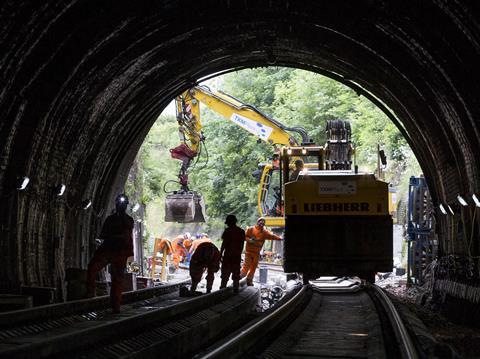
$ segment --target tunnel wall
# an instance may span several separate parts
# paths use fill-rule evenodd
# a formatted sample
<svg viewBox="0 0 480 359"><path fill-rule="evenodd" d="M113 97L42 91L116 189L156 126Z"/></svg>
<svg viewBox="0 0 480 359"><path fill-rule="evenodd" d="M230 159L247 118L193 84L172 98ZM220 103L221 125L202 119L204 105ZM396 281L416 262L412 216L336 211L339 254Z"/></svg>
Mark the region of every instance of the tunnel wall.
<svg viewBox="0 0 480 359"><path fill-rule="evenodd" d="M11 0L1 3L0 71L3 85L0 94L0 192L1 278L3 291L16 290L21 284L62 287L66 267L85 267L91 255L95 236L104 217L110 211L112 199L121 190L131 163L148 130L168 102L202 76L233 68L273 65L298 67L341 78L344 83L360 87L390 108L398 120L398 125L419 160L428 182L435 204L450 203L458 216L461 210L456 201L457 193L468 197L480 190L478 155L479 144L479 95L480 64L479 9L477 3L431 0L411 3L375 0L323 2L313 1L139 1L101 1L32 2ZM452 220L436 213L442 256L453 254L449 244L456 244L456 254L466 258L469 250L452 230ZM26 175L32 180L25 191L17 191L18 181ZM61 182L67 186L66 196L58 198L53 190ZM464 212L464 222L471 228L473 211ZM478 229L472 247L478 253ZM92 206L84 211L83 202L92 200Z"/></svg>

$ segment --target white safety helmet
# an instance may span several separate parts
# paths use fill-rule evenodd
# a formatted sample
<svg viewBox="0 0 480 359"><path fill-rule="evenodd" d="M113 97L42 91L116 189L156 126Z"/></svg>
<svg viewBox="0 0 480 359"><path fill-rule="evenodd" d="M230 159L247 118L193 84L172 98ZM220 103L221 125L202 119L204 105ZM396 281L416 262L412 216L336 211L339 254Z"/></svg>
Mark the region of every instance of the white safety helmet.
<svg viewBox="0 0 480 359"><path fill-rule="evenodd" d="M191 238L191 234L189 232L185 232L183 237L185 238L183 239L190 239Z"/></svg>

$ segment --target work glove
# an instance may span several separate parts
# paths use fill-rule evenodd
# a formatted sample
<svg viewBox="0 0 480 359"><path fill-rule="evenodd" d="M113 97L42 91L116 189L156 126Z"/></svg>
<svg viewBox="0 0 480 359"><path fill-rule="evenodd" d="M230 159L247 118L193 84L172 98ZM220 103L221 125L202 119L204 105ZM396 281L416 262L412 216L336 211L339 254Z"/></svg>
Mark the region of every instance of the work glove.
<svg viewBox="0 0 480 359"><path fill-rule="evenodd" d="M249 237L251 238L247 241L252 244L253 244L258 240L254 237Z"/></svg>

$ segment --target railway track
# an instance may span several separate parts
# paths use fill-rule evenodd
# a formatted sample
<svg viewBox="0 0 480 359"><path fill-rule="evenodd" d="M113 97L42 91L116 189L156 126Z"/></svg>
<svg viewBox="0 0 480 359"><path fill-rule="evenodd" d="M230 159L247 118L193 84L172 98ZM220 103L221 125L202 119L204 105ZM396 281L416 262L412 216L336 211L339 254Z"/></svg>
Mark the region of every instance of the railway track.
<svg viewBox="0 0 480 359"><path fill-rule="evenodd" d="M121 314L112 314L108 308L108 298L104 297L31 310L16 312L18 320L13 321L11 313L0 315L0 358L151 358L159 356L173 358L250 358L254 357L269 358L313 357L318 358L344 357L365 358L415 358L419 357L406 329L388 298L381 289L374 286L364 287L359 280L340 278L326 278L288 292L278 305L261 315L254 314L253 308L258 304L259 292L257 288L243 287L238 295L233 295L231 288L223 289L210 294L192 298L182 298L178 296L178 288L183 283L126 294Z"/></svg>
<svg viewBox="0 0 480 359"><path fill-rule="evenodd" d="M195 358L282 358L300 357L305 358L418 358L419 354L392 303L381 289L375 286L362 286L359 281L348 282L341 278L332 278L323 282L314 282L309 286L305 286L293 296L285 300L283 304L264 317L242 328L222 342L210 347Z"/></svg>
<svg viewBox="0 0 480 359"><path fill-rule="evenodd" d="M56 349L51 350L52 344L57 336L72 332L76 327L94 327L96 323L101 323L116 318L111 312L109 295L92 298L14 311L0 314L0 357L10 358L19 357L41 357L43 352L55 353ZM159 305L159 303L167 303L171 298L175 298L180 286L187 284L191 281L184 279L173 284L124 293L121 309L122 314L136 308ZM40 349L36 353L34 348Z"/></svg>
<svg viewBox="0 0 480 359"><path fill-rule="evenodd" d="M258 291L252 288L244 288L239 295L234 296L230 287L210 294L196 297L179 297L178 288L190 281L184 281L171 285L126 293L120 315L111 312L108 296L0 314L0 358L85 358L150 357L159 352L166 353L171 352L182 357L199 346L205 346L208 342L216 339L217 332L213 330L199 337L197 333L207 330L212 323L218 332L231 329L230 325L237 320L229 320L237 315L239 311L250 312L258 301Z"/></svg>
<svg viewBox="0 0 480 359"><path fill-rule="evenodd" d="M0 341L11 336L17 336L13 333L21 334L22 331L28 332L27 326L33 327L30 331L35 332L33 328L37 323L43 323L45 327L54 326L58 326L54 323L60 319L68 321L70 317L87 315L93 313L97 316L103 316L109 313L110 309L110 300L109 296L100 296L88 299L78 300L15 311L0 313ZM158 297L164 295L177 291L180 286L190 283L190 279L183 279L171 284L124 293L122 297L122 310L139 302L153 300ZM35 331L42 331L41 326Z"/></svg>

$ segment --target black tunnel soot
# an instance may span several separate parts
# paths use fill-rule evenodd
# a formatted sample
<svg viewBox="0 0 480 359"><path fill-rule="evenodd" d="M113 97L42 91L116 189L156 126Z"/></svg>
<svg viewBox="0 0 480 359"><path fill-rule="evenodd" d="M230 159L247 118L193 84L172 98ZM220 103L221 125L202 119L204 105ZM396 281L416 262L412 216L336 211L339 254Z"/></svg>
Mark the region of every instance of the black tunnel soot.
<svg viewBox="0 0 480 359"><path fill-rule="evenodd" d="M458 193L467 196L480 192L478 149L480 145L479 113L480 9L474 2L450 2L433 0L411 3L375 0L322 2L316 1L216 1L100 2L71 0L67 2L25 2L5 1L0 5L1 29L0 71L2 78L0 97L0 195L2 202L0 217L2 291L8 292L22 285L53 286L63 290L66 267L85 267L94 247L94 238L114 196L122 187L131 164L150 127L169 101L207 75L239 68L271 65L297 67L323 74L350 86L388 112L412 148L424 172L435 204L453 203ZM448 241L452 233L447 219L439 216L437 223L439 237ZM66 186L66 197L54 198L54 190L60 183ZM27 190L19 191L19 183L26 176L30 181ZM471 249L478 256L479 243L477 235ZM463 221L469 227L474 219L467 213Z"/></svg>

